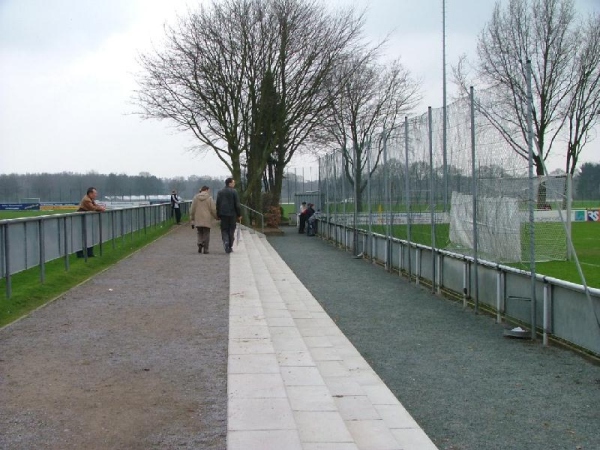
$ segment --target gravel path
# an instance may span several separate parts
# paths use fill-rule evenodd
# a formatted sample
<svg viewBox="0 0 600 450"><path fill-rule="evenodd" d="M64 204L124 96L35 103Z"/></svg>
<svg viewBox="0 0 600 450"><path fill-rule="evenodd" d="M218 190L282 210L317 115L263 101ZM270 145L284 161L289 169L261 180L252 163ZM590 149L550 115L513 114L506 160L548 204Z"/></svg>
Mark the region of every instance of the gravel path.
<svg viewBox="0 0 600 450"><path fill-rule="evenodd" d="M352 259L351 255L317 238L300 235L292 228L288 228L284 237L268 238L271 244L320 303L440 449L465 450L519 449L530 450L569 449L600 449L600 367L569 351L559 348L543 348L540 343L503 338L503 328L487 315L476 315L470 310L463 310L462 305L436 296L363 260Z"/></svg>
<svg viewBox="0 0 600 450"><path fill-rule="evenodd" d="M228 258L220 247L217 229L212 238L211 255L197 255L194 232L183 226L15 324L0 330L0 449L225 449L227 409L226 389L229 276ZM440 298L328 244L288 229L285 237L270 238L271 243L441 450L522 449L600 449L600 367L566 350L502 337L502 328L486 315L475 315L458 304Z"/></svg>
<svg viewBox="0 0 600 450"><path fill-rule="evenodd" d="M226 445L226 392L228 321L229 265L216 231L212 238L214 254L198 255L195 244L195 232L183 225L162 238L22 320L0 330L0 449L87 449L224 449Z"/></svg>

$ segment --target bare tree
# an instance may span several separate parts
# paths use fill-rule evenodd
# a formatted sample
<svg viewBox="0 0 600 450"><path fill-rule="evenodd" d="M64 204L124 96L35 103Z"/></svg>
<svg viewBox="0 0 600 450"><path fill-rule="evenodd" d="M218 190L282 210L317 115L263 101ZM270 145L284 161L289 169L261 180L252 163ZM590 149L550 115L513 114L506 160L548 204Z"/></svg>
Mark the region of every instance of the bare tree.
<svg viewBox="0 0 600 450"><path fill-rule="evenodd" d="M356 184L356 201L360 210L361 194L366 187L368 176L363 176L368 166L368 159L371 158L370 175L376 171L382 157L384 136L394 131L402 122L402 118L420 101L419 84L412 79L408 70L397 60L387 65L383 65L375 63L376 51L366 51L348 57L338 68L331 80L329 85L333 87L331 94L337 99L331 106L326 131L342 149L345 175L353 188ZM343 88L336 93L337 85Z"/></svg>
<svg viewBox="0 0 600 450"><path fill-rule="evenodd" d="M199 142L197 149L201 151L213 150L221 161L226 165L236 179L241 179L240 160L249 140L247 120L250 115L251 101L249 88L255 80L250 79L249 67L254 65L248 61L253 57L248 36L260 19L253 12L251 2L233 0L213 4L211 9L201 8L195 12L191 11L179 18L177 25L165 27L166 39L163 48L139 57L142 73L137 81L140 87L136 94L137 104L141 107L143 118L166 119L181 130L193 132Z"/></svg>
<svg viewBox="0 0 600 450"><path fill-rule="evenodd" d="M276 56L275 74L276 86L280 95L281 123L276 135L276 142L271 161L273 168L274 180L271 190L278 202L284 175L285 167L291 160L295 152L311 139L321 124L333 99L325 88L326 82L344 54L357 46L364 21L363 15L356 15L353 10L341 11L334 15L330 15L314 1L302 0L282 0L274 2L274 16L279 32L279 46Z"/></svg>
<svg viewBox="0 0 600 450"><path fill-rule="evenodd" d="M475 66L475 77L479 85L489 88L484 94L479 90L478 109L502 135L520 157L528 159L527 96L527 84L526 61L531 60L532 74L534 145L533 157L537 175L544 175L544 161L547 157L564 124L565 116L560 112L573 87L570 85L575 41L573 37L574 15L573 0L510 0L504 10L500 3L496 3L492 18L480 34L477 49L478 60ZM455 77L466 93L468 84L464 58L455 70Z"/></svg>
<svg viewBox="0 0 600 450"><path fill-rule="evenodd" d="M585 25L579 29L573 68L573 87L567 100L566 115L566 128L568 136L565 171L571 175L575 174L581 152L585 146L593 137L590 133L597 123L600 112L600 15L589 16Z"/></svg>
<svg viewBox="0 0 600 450"><path fill-rule="evenodd" d="M236 179L241 179L242 165L248 163L248 152L252 149L245 190L260 190L265 166L270 159L275 161L275 179L273 188L278 201L281 190L284 170L294 154L311 135L329 101L322 88L323 81L335 66L339 55L348 50L359 38L363 20L351 10L331 15L314 0L214 0L210 7L201 7L180 18L176 26L166 28L166 42L164 48L140 57L142 73L138 80L139 88L135 96L145 118L166 119L182 130L192 130L199 142L198 150L215 152ZM266 125L256 118L264 109L265 102L261 103L261 95L269 91L262 82L267 73L273 77L272 85L278 98L278 117L268 125L274 135L266 139L263 133Z"/></svg>

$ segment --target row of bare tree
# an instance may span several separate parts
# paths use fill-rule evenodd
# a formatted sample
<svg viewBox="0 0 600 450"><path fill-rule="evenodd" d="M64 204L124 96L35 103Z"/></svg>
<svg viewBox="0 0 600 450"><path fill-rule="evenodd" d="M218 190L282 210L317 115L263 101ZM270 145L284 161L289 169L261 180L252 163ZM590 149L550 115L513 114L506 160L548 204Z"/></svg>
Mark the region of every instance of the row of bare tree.
<svg viewBox="0 0 600 450"><path fill-rule="evenodd" d="M372 133L379 132L418 101L418 86L398 62L383 66L376 62L380 46L367 46L362 40L364 16L351 9L331 13L319 2L311 0L223 0L188 12L173 26L167 26L164 46L140 57L141 71L136 99L145 118L169 119L181 129L193 132L197 138L199 151L214 151L236 179L246 176L241 184L243 200L255 209L262 208L261 191L269 191L275 204L279 202L286 166L297 151L334 145L360 145Z"/></svg>
<svg viewBox="0 0 600 450"><path fill-rule="evenodd" d="M583 18L576 13L573 0L510 0L504 5L496 4L492 17L479 36L476 61L470 63L464 56L455 69L455 77L463 92L467 92L467 86L477 84L480 91L488 87L489 97L480 99L480 110L490 122L503 136L518 156L528 159L528 87L527 60L531 63L532 112L533 128L533 158L537 175L544 175L544 162L557 146L562 146L565 157L564 171L574 176L583 149L588 142L595 137L594 130L600 114L600 16L597 12Z"/></svg>
<svg viewBox="0 0 600 450"><path fill-rule="evenodd" d="M297 152L339 147L345 151L345 172L350 183L362 189L367 157L367 144L380 155L382 145L373 138L395 130L420 100L419 85L398 61L381 64L381 44L365 44L363 35L364 15L350 8L331 12L318 0L214 0L210 5L188 10L174 25L166 26L164 45L140 57L140 71L135 98L143 118L165 119L196 136L199 151L213 151L241 183L243 201L256 209L265 209L272 205L262 205L262 192L270 192L273 203L279 203L285 169ZM527 157L527 82L525 62L531 60L533 85L534 159L538 174L543 174L543 164L555 142L566 140L566 171L574 175L581 151L590 138L598 116L600 80L600 18L596 15L583 19L576 15L572 0L509 0L505 8L498 2L491 19L479 36L477 60L470 65L465 57L455 68L455 81L466 90L472 84L492 94L478 105L490 122L501 131L518 156ZM377 158L370 171L376 170L381 159Z"/></svg>

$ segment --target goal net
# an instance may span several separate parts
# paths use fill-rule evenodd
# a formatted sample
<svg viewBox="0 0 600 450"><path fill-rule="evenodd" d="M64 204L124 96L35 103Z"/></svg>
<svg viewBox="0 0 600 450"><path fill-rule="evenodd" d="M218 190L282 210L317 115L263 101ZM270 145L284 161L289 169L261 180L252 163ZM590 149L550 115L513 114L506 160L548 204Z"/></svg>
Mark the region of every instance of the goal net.
<svg viewBox="0 0 600 450"><path fill-rule="evenodd" d="M474 240L477 235L477 247L480 257L493 261L511 263L531 261L530 229L533 225L534 241L534 257L536 261L564 260L567 256L567 236L562 220L567 220L568 211L565 194L567 177L544 176L534 180L534 190L537 194L533 206L533 223L530 219L530 199L529 195L530 179L523 177L505 177L489 179L478 179L477 186L476 216L473 212L473 195L453 191L450 214L449 247L464 253L472 253L474 248ZM473 229L476 225L476 235Z"/></svg>

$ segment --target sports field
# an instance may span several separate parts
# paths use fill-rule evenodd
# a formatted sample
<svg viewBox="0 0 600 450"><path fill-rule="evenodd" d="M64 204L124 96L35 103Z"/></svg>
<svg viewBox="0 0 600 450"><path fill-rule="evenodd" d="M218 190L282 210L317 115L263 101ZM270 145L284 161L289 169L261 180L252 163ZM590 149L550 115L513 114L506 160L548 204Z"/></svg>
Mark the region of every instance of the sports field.
<svg viewBox="0 0 600 450"><path fill-rule="evenodd" d="M32 217L46 215L63 214L71 212L75 212L76 208L71 209L73 210L64 209L58 210L26 210L10 211L0 210L0 220L7 219L11 219L28 217Z"/></svg>
<svg viewBox="0 0 600 450"><path fill-rule="evenodd" d="M572 240L587 283L591 287L600 288L600 222L572 222ZM536 273L572 282L578 284L582 284L575 261L563 261L536 262ZM431 225L411 225L411 241L425 245L431 246ZM435 228L436 248L447 248L450 242L449 237L449 224L437 224ZM392 231L393 236L400 239L407 239L407 225L395 225ZM562 227L562 224L550 223L538 223L536 227L536 235L544 229ZM373 232L385 234L385 228L381 226L373 226ZM529 264L507 264L525 270L529 270ZM523 247L523 254L528 254L528 249ZM523 238L524 246L526 246L527 240Z"/></svg>

